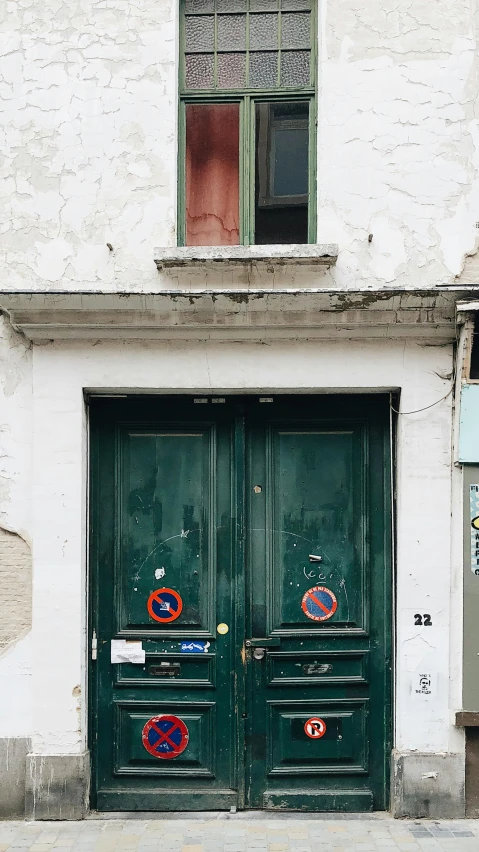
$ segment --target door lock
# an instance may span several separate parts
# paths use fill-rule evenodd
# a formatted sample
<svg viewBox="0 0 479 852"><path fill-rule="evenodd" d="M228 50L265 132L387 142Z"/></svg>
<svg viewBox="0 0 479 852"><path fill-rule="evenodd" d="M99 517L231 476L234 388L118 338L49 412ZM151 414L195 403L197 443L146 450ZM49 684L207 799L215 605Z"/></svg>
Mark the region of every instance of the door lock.
<svg viewBox="0 0 479 852"><path fill-rule="evenodd" d="M266 649L261 647L255 647L253 651L253 655L254 659L258 660L262 660L264 658L266 653Z"/></svg>

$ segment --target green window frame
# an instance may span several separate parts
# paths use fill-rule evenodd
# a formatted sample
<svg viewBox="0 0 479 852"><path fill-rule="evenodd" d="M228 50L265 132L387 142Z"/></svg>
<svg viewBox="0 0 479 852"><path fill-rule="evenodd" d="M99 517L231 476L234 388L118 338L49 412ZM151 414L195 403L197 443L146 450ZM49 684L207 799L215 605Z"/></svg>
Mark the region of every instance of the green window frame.
<svg viewBox="0 0 479 852"><path fill-rule="evenodd" d="M308 122L308 204L307 243L315 243L317 239L317 211L316 188L317 148L317 0L180 0L179 118L178 213L178 245L186 246L186 109L188 104L238 104L240 141L239 160L239 245L254 245L255 225L255 167L256 105L263 103L278 104L292 102L305 102L309 105ZM220 85L221 61L222 52L219 45L219 28L222 17L240 15L246 15L246 47L235 53L244 55L245 85L227 88ZM286 15L309 14L309 81L303 80L300 85L287 85L291 78L283 69L283 57L292 52L282 46L282 25ZM251 73L255 51L250 48L251 19L263 12L263 19L277 15L276 48L262 50L260 55L277 52L276 85L264 88L252 84ZM196 55L188 52L187 33L187 18L209 18L207 28L214 47L209 50L208 67L211 79L201 88L192 88L187 77L187 56L196 59L200 55L201 37ZM211 28L211 18L215 22ZM203 62L203 72L207 65Z"/></svg>

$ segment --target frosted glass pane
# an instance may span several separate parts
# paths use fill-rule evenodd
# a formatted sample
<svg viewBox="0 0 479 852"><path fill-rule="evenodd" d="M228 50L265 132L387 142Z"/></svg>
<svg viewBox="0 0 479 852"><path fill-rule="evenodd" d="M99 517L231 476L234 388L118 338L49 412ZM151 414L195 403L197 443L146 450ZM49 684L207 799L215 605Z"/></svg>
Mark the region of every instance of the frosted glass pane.
<svg viewBox="0 0 479 852"><path fill-rule="evenodd" d="M197 17L191 16L185 18L185 46L186 52L199 52L212 51L214 48L214 16L205 16Z"/></svg>
<svg viewBox="0 0 479 852"><path fill-rule="evenodd" d="M310 85L310 55L309 51L300 51L296 52L283 52L281 56L281 87L292 86L305 86Z"/></svg>
<svg viewBox="0 0 479 852"><path fill-rule="evenodd" d="M311 0L281 0L281 8L283 11L310 10L311 8Z"/></svg>
<svg viewBox="0 0 479 852"><path fill-rule="evenodd" d="M246 47L246 15L225 15L217 17L217 44L218 50L244 50Z"/></svg>
<svg viewBox="0 0 479 852"><path fill-rule="evenodd" d="M278 14L250 14L250 50L257 50L275 49L278 45L278 38L277 34L278 24Z"/></svg>
<svg viewBox="0 0 479 852"><path fill-rule="evenodd" d="M246 11L246 0L216 0L216 11L220 13L223 12L242 12Z"/></svg>
<svg viewBox="0 0 479 852"><path fill-rule="evenodd" d="M273 88L277 86L277 73L278 53L251 53L249 59L249 74L250 86L256 88Z"/></svg>
<svg viewBox="0 0 479 852"><path fill-rule="evenodd" d="M186 88L191 89L205 89L213 86L213 72L214 68L213 55L208 55L195 54L191 55L186 55L185 60L186 65L185 72L185 80Z"/></svg>
<svg viewBox="0 0 479 852"><path fill-rule="evenodd" d="M214 8L213 0L185 0L185 10L186 14L193 14L201 12L213 12Z"/></svg>
<svg viewBox="0 0 479 852"><path fill-rule="evenodd" d="M278 9L278 0L250 0L250 11L273 11Z"/></svg>
<svg viewBox="0 0 479 852"><path fill-rule="evenodd" d="M282 14L282 23L281 46L284 48L308 48L310 45L310 13L300 13L296 14Z"/></svg>
<svg viewBox="0 0 479 852"><path fill-rule="evenodd" d="M246 83L246 59L245 54L238 53L226 54L218 54L217 61L218 87L223 89L230 88L236 88L245 87Z"/></svg>

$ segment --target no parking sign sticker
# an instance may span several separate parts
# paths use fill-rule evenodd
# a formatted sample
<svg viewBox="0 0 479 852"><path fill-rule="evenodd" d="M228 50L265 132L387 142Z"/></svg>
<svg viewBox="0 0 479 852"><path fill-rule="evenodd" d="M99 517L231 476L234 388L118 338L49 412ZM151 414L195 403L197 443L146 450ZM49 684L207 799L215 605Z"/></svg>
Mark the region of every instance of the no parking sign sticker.
<svg viewBox="0 0 479 852"><path fill-rule="evenodd" d="M322 737L326 732L326 724L324 720L318 717L312 717L305 722L304 726L304 730L307 736L313 739L318 739Z"/></svg>
<svg viewBox="0 0 479 852"><path fill-rule="evenodd" d="M337 599L331 590L322 586L315 586L310 589L304 594L301 604L303 612L308 618L318 621L324 621L332 617L336 611L337 607Z"/></svg>
<svg viewBox="0 0 479 852"><path fill-rule="evenodd" d="M173 715L164 714L150 718L145 725L142 732L142 741L145 748L152 756L162 759L171 759L176 757L184 751L188 745L189 735L186 724L179 718Z"/></svg>

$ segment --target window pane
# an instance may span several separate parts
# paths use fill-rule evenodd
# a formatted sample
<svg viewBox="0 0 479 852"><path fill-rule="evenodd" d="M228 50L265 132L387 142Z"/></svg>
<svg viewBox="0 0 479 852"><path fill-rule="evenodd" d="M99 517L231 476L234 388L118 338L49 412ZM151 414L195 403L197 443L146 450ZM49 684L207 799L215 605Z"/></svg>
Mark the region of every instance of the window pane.
<svg viewBox="0 0 479 852"><path fill-rule="evenodd" d="M249 83L252 88L275 88L277 85L277 77L278 55L275 51L274 53L251 53L249 59Z"/></svg>
<svg viewBox="0 0 479 852"><path fill-rule="evenodd" d="M295 87L309 85L310 81L310 55L309 51L300 51L296 52L282 52L281 57L281 87L297 86Z"/></svg>
<svg viewBox="0 0 479 852"><path fill-rule="evenodd" d="M278 47L278 15L274 14L251 14L249 22L249 36L250 40L249 45L251 50L261 50L274 49Z"/></svg>
<svg viewBox="0 0 479 852"><path fill-rule="evenodd" d="M185 11L187 14L203 12L213 12L214 7L213 0L185 0Z"/></svg>
<svg viewBox="0 0 479 852"><path fill-rule="evenodd" d="M242 12L246 11L246 0L216 0L216 12Z"/></svg>
<svg viewBox="0 0 479 852"><path fill-rule="evenodd" d="M308 191L308 126L290 127L287 122L285 127L279 125L274 132L274 146L273 195L279 198L287 196L307 195Z"/></svg>
<svg viewBox="0 0 479 852"><path fill-rule="evenodd" d="M187 55L185 58L185 84L187 89L205 89L213 86L213 80L214 68L213 55L205 55L197 54L195 55Z"/></svg>
<svg viewBox="0 0 479 852"><path fill-rule="evenodd" d="M310 10L311 8L311 0L282 0L281 7L283 11Z"/></svg>
<svg viewBox="0 0 479 852"><path fill-rule="evenodd" d="M278 9L278 0L250 0L250 11L273 11Z"/></svg>
<svg viewBox="0 0 479 852"><path fill-rule="evenodd" d="M185 24L185 46L187 52L199 52L214 51L214 17L212 16L186 17Z"/></svg>
<svg viewBox="0 0 479 852"><path fill-rule="evenodd" d="M238 53L218 54L217 65L218 83L218 87L223 89L232 88L244 88L246 84L246 58L245 54Z"/></svg>
<svg viewBox="0 0 479 852"><path fill-rule="evenodd" d="M282 20L281 25L282 29L281 40L281 46L284 48L308 48L310 45L310 13L298 13L296 14L282 14Z"/></svg>
<svg viewBox="0 0 479 852"><path fill-rule="evenodd" d="M309 161L309 102L290 102L286 103L256 103L256 143L255 210L255 244L308 243Z"/></svg>
<svg viewBox="0 0 479 852"><path fill-rule="evenodd" d="M239 104L186 104L186 244L190 246L209 245L239 245Z"/></svg>
<svg viewBox="0 0 479 852"><path fill-rule="evenodd" d="M244 50L246 47L246 15L226 15L217 17L217 44L218 50Z"/></svg>

